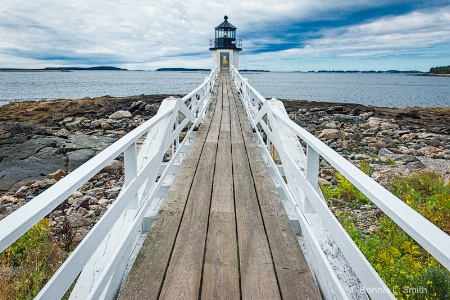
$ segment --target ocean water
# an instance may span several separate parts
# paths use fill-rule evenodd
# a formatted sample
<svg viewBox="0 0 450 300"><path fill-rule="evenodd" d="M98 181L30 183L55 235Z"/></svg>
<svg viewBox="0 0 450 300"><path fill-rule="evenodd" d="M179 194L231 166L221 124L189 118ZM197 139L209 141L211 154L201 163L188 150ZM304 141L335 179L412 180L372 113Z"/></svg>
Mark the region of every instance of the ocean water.
<svg viewBox="0 0 450 300"><path fill-rule="evenodd" d="M340 73L271 73L245 73L241 74L266 98L313 100L318 101L336 102L393 107L427 106L429 107L450 106L450 77L434 77L412 76L404 74ZM186 94L202 83L208 72L164 72L142 71L76 71L72 72L0 72L0 105L15 101L59 99L63 98L73 99L108 95L113 96L127 96L145 94Z"/></svg>
<svg viewBox="0 0 450 300"><path fill-rule="evenodd" d="M322 101L327 102L352 103L389 107L409 107L414 106L437 107L450 107L450 77L411 76L406 74L379 73L261 73L259 74L245 74L251 85L257 89L264 97L269 98Z"/></svg>
<svg viewBox="0 0 450 300"><path fill-rule="evenodd" d="M13 101L40 100L67 99L77 99L86 97L113 96L129 96L145 94L187 94L202 83L209 72L158 72L136 71L75 71L71 72L0 72L0 105Z"/></svg>

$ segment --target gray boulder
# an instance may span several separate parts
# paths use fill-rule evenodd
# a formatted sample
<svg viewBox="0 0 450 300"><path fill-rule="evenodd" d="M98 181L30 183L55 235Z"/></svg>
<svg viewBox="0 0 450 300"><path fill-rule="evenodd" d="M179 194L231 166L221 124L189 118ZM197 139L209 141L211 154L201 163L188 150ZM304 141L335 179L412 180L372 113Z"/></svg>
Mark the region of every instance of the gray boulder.
<svg viewBox="0 0 450 300"><path fill-rule="evenodd" d="M345 139L346 137L345 131L344 133L343 131L336 129L323 129L319 135L318 137L321 139L326 139L324 140L333 139Z"/></svg>
<svg viewBox="0 0 450 300"><path fill-rule="evenodd" d="M132 116L130 112L128 111L117 111L109 116L109 119L118 120L125 118L131 118Z"/></svg>

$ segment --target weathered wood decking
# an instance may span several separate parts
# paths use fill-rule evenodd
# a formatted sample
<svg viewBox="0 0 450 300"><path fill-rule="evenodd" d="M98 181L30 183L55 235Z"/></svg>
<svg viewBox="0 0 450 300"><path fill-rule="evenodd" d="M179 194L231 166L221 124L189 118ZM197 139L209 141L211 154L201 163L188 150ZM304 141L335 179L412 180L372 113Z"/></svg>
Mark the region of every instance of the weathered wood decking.
<svg viewBox="0 0 450 300"><path fill-rule="evenodd" d="M311 299L320 299L320 294L302 253L274 185L254 140L252 131L227 73L221 73L214 99L191 147L173 183L120 294L118 299Z"/></svg>

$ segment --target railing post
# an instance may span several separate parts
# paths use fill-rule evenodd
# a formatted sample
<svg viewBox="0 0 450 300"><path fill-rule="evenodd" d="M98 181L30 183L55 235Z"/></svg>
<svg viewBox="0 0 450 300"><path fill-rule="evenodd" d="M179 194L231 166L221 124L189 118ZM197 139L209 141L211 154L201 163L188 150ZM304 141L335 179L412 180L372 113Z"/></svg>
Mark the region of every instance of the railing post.
<svg viewBox="0 0 450 300"><path fill-rule="evenodd" d="M177 150L179 148L180 142L180 136L178 135L175 141L175 149ZM179 115L177 115L175 120L175 124L174 129L176 130L180 123L179 120Z"/></svg>
<svg viewBox="0 0 450 300"><path fill-rule="evenodd" d="M307 147L306 176L307 181L312 185L312 186L317 192L319 188L318 180L319 170L319 155L309 144ZM314 212L314 209L311 204L309 199L305 196L303 204L303 211L306 212Z"/></svg>
<svg viewBox="0 0 450 300"><path fill-rule="evenodd" d="M137 154L136 143L132 143L124 152L124 164L125 176L124 187L128 186L137 176ZM133 198L131 200L129 204L129 208L137 208L138 206L138 197L137 193L138 191L136 189L136 193L133 194Z"/></svg>

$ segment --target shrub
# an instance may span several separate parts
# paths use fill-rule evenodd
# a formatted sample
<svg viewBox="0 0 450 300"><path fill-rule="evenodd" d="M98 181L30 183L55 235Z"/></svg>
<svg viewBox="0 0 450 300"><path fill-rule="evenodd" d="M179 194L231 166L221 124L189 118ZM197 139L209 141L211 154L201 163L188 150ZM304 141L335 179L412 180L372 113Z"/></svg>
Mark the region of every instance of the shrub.
<svg viewBox="0 0 450 300"><path fill-rule="evenodd" d="M43 219L20 238L2 253L0 255L0 299L29 299L35 297L61 264L65 256L57 244L49 237L50 229L47 219Z"/></svg>
<svg viewBox="0 0 450 300"><path fill-rule="evenodd" d="M367 237L362 234L354 224L350 223L343 225L349 234L386 284L395 293L398 298L406 297L409 299L450 299L450 273L433 258L411 238L398 226L384 215L379 221L380 225L380 231ZM426 289L426 294L403 293L406 287L417 288L422 287Z"/></svg>
<svg viewBox="0 0 450 300"><path fill-rule="evenodd" d="M393 180L389 189L394 194L415 210L421 214L431 222L443 230L448 234L450 234L450 184L445 184L444 178L432 172L419 172L407 177L398 177Z"/></svg>
<svg viewBox="0 0 450 300"><path fill-rule="evenodd" d="M335 214L348 233L387 285L399 299L450 299L450 272L442 266L385 214L378 219L379 230L368 235L363 233L357 225L358 220L344 209L340 208L333 208ZM445 183L444 179L438 175L430 172L422 172L406 177L400 177L394 178L390 185L389 190L394 194L441 229L450 235L450 185ZM359 191L355 193L355 187L339 174L337 174L338 184L336 188L322 187L325 197L335 197L339 199L346 199L347 203L360 202L362 198ZM425 294L409 292L408 288L421 288L427 289ZM366 165L361 165L361 169L367 174L369 170Z"/></svg>

